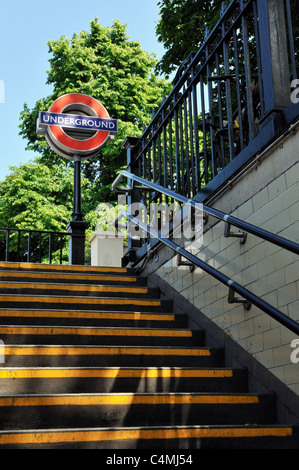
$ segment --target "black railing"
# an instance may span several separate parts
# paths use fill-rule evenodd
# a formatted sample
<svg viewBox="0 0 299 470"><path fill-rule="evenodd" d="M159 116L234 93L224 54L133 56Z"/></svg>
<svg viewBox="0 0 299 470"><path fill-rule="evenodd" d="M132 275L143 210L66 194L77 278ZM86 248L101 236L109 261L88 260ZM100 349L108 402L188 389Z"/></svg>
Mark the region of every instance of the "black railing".
<svg viewBox="0 0 299 470"><path fill-rule="evenodd" d="M170 238L163 235L161 230L155 230L152 226L147 223L148 218L147 216L143 222L142 218L131 213L131 207L129 207L127 212L123 212L114 220L116 227L122 217L128 218L130 222L138 226L148 235L170 248L179 255L185 258L194 265L199 267L219 281L227 286L230 290L239 294L245 299L259 308L291 331L299 335L299 324L270 304L218 270L174 242ZM235 218L221 212L203 205L202 208L203 212L249 232L254 235L289 251L299 255L299 245L296 243ZM118 185L123 177L138 183L143 187L170 197L171 199L190 206L196 209L199 206L192 200L178 194L155 183L151 183L141 178L126 171L122 171L118 178L113 182L113 189L118 191ZM130 192L131 186L127 188L120 188L120 190Z"/></svg>
<svg viewBox="0 0 299 470"><path fill-rule="evenodd" d="M250 302L269 315L274 319L294 333L299 335L299 324L295 321L244 287L238 283L203 261L188 251L178 245L171 240L162 236L160 231L153 230L152 227L148 226L141 221L129 214L126 214L130 221L140 227L140 228L159 240L165 245L170 248L175 252L190 261L194 265L200 268L224 284L233 291L239 294Z"/></svg>
<svg viewBox="0 0 299 470"><path fill-rule="evenodd" d="M203 204L201 207L204 214L214 217L249 233L295 254L299 255L299 244L249 223L215 209ZM195 201L187 198L157 184L145 180L127 171L123 170L113 183L112 188L117 191L123 191L130 192L132 187L123 188L118 186L124 177L137 183L143 188L147 188L147 190L151 190L155 193L159 193L169 197L171 200L175 200L182 204L189 205L195 209L199 206Z"/></svg>
<svg viewBox="0 0 299 470"><path fill-rule="evenodd" d="M130 141L131 151L128 163L133 173L149 181L155 182L189 198L195 198L201 202L241 168L251 158L268 145L298 114L298 106L291 101L292 85L297 78L299 69L298 48L298 4L297 0L233 0L227 8L223 8L221 19L211 32L207 31L204 44L181 65L173 82L173 90L153 116L150 125L145 129L141 138ZM148 204L143 195L139 195L144 203Z"/></svg>
<svg viewBox="0 0 299 470"><path fill-rule="evenodd" d="M0 228L0 260L7 262L26 262L52 264L63 264L64 262L68 263L68 238L70 234L66 232L56 232L31 230L12 228Z"/></svg>

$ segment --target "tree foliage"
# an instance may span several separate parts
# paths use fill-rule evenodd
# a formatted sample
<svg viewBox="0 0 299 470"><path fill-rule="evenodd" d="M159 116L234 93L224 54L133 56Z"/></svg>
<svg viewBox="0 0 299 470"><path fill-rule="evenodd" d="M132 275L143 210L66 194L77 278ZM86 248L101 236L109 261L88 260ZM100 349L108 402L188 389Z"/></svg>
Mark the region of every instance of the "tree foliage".
<svg viewBox="0 0 299 470"><path fill-rule="evenodd" d="M119 120L119 131L114 141L106 144L97 157L83 165L83 174L93 183L94 207L101 201L111 201L114 197L111 192L111 184L120 170L126 165L126 153L122 146L125 137L141 135L143 126L149 123L153 110L159 107L164 94L168 94L170 90L170 85L165 79L159 78L152 72L157 62L155 56L142 49L140 43L135 41L130 41L126 31L126 26L115 20L112 27L102 27L97 18L91 22L90 32L83 31L74 34L71 40L63 36L57 40L49 41L48 45L51 55L47 83L53 86L53 92L50 96L39 99L31 110L25 102L21 116L20 133L28 142L27 149L34 150L42 155L42 162L50 167L54 163L62 165L66 163L49 148L44 138L36 135L36 121L39 111L49 109L50 105L60 96L67 93L80 92L91 96L100 101L107 109L111 117Z"/></svg>
<svg viewBox="0 0 299 470"><path fill-rule="evenodd" d="M156 70L168 75L176 69L180 65L183 60L187 58L192 51L196 52L203 42L206 32L207 27L210 31L218 20L220 15L222 4L228 4L229 0L224 1L222 0L160 0L158 4L160 8L160 18L157 25L156 30L157 37L159 42L163 43L166 52L157 66Z"/></svg>
<svg viewBox="0 0 299 470"><path fill-rule="evenodd" d="M37 158L36 160L16 167L10 167L11 174L0 184L0 227L6 227L35 230L64 231L66 226L69 221L72 210L72 193L73 171L69 168L63 168L55 163L51 168L41 162L41 158Z"/></svg>

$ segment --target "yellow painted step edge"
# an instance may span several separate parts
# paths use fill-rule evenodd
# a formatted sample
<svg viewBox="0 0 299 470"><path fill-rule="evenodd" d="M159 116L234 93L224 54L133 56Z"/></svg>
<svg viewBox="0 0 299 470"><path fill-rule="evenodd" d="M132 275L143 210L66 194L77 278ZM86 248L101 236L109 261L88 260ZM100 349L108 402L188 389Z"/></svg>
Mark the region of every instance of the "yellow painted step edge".
<svg viewBox="0 0 299 470"><path fill-rule="evenodd" d="M16 277L21 278L25 276L27 278L33 278L38 277L41 279L57 279L64 280L62 279L74 280L99 281L128 282L137 283L137 278L133 276L105 276L100 274L79 274L67 273L63 274L55 272L47 273L40 272L36 272L12 271L14 272L6 271L0 271L0 277Z"/></svg>
<svg viewBox="0 0 299 470"><path fill-rule="evenodd" d="M29 317L40 318L73 318L96 319L103 319L134 320L144 320L167 321L174 321L176 317L172 314L152 314L140 312L108 312L86 311L67 311L45 310L0 310L0 317L4 318L7 317L20 317L25 318Z"/></svg>
<svg viewBox="0 0 299 470"><path fill-rule="evenodd" d="M138 287L107 286L94 285L82 284L74 285L70 284L40 283L32 283L10 282L0 282L0 288L9 289L22 289L59 290L79 292L89 292L118 293L123 293L148 294L148 288Z"/></svg>
<svg viewBox="0 0 299 470"><path fill-rule="evenodd" d="M169 368L157 369L120 369L116 368L112 369L74 369L70 368L66 369L0 369L0 379L42 379L49 378L53 379L58 378L160 378L233 378L233 370L229 369L178 369Z"/></svg>
<svg viewBox="0 0 299 470"><path fill-rule="evenodd" d="M118 355L157 356L166 356L211 357L211 350L207 348L192 349L188 348L161 348L119 347L89 347L91 346L84 347L68 346L64 347L48 346L15 346L5 345L5 357L14 356L50 356L67 355L71 356L76 355L88 356L105 355L105 356Z"/></svg>
<svg viewBox="0 0 299 470"><path fill-rule="evenodd" d="M13 268L27 270L33 269L38 270L61 270L68 271L85 272L92 271L102 273L120 273L127 274L127 268L107 267L95 267L91 266L69 265L39 264L29 263L7 262L1 262L0 265L1 268Z"/></svg>
<svg viewBox="0 0 299 470"><path fill-rule="evenodd" d="M72 327L74 328L64 327L29 327L21 326L17 327L13 326L9 326L5 327L0 327L0 335L70 335L93 336L115 336L138 337L192 337L192 331L187 330L139 329L130 329L102 328L96 327L90 328L86 327L82 328Z"/></svg>
<svg viewBox="0 0 299 470"><path fill-rule="evenodd" d="M128 305L151 306L161 306L161 300L144 299L127 299L115 298L77 297L62 297L32 296L22 296L0 295L0 302L17 302L46 303L75 304L112 305Z"/></svg>
<svg viewBox="0 0 299 470"><path fill-rule="evenodd" d="M293 431L291 427L270 427L258 428L245 426L247 427L208 428L210 427L160 429L158 428L150 429L126 429L108 430L102 429L98 430L90 429L76 431L72 430L37 432L29 432L12 433L0 432L0 445L17 444L44 444L67 443L92 442L130 440L183 439L227 438L248 438L271 437L292 437Z"/></svg>
<svg viewBox="0 0 299 470"><path fill-rule="evenodd" d="M154 395L146 394L142 395L130 394L120 395L122 394L84 395L71 395L52 395L48 396L42 395L41 396L31 395L0 397L0 407L22 407L41 406L45 407L50 406L109 406L154 405L196 405L200 404L205 405L211 404L216 405L235 405L237 404L248 405L259 404L259 397L255 395L221 395L215 394L211 395L181 394L170 394Z"/></svg>

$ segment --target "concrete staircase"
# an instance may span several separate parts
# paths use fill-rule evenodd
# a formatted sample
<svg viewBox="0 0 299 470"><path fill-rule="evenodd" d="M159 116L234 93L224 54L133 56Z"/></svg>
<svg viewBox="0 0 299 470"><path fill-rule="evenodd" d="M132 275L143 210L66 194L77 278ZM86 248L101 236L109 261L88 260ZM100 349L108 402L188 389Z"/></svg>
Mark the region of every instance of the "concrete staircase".
<svg viewBox="0 0 299 470"><path fill-rule="evenodd" d="M204 331L189 331L187 315L173 314L171 302L160 300L158 289L147 289L146 279L137 277L126 269L121 269L0 263L0 338L4 343L4 362L0 366L0 448L27 448L124 449L271 448L299 448L299 433L297 427L276 425L275 394L254 394L247 392L247 370L232 370L225 367L223 350L206 348Z"/></svg>

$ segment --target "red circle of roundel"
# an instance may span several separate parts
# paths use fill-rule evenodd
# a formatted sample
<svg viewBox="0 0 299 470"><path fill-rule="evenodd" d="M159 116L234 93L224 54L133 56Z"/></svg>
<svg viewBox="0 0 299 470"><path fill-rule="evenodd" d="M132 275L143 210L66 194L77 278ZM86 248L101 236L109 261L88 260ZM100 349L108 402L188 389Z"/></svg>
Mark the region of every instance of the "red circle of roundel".
<svg viewBox="0 0 299 470"><path fill-rule="evenodd" d="M87 140L81 141L76 140L66 135L61 127L57 126L49 126L53 135L60 143L73 150L82 151L90 151L103 145L109 135L109 132L103 131L98 131L96 135ZM86 95L75 93L62 96L55 101L50 108L48 112L58 113L62 113L67 106L71 104L83 104L89 106L96 113L99 118L109 119L109 115L106 109L95 99Z"/></svg>

